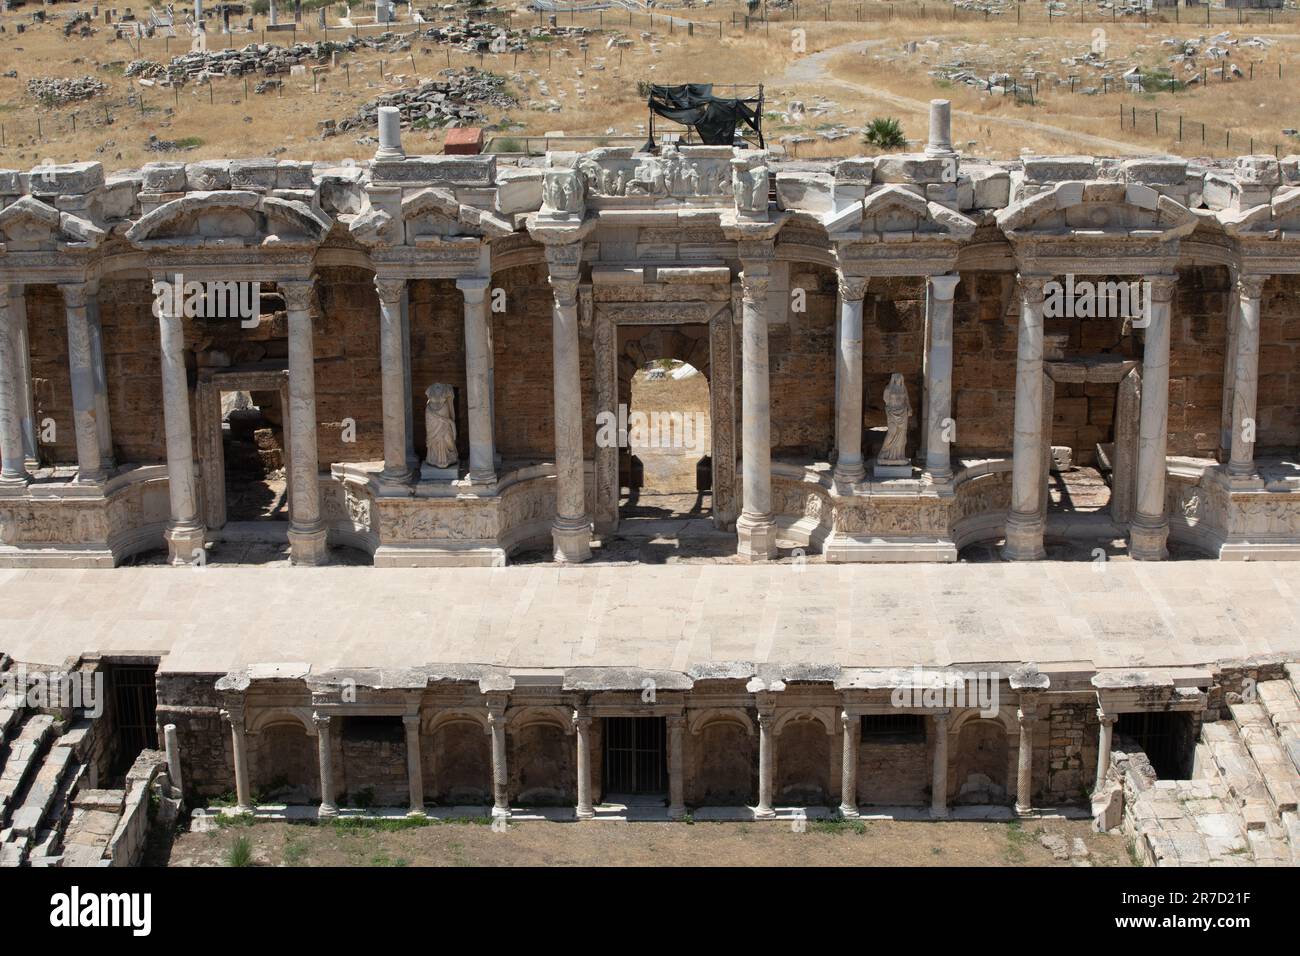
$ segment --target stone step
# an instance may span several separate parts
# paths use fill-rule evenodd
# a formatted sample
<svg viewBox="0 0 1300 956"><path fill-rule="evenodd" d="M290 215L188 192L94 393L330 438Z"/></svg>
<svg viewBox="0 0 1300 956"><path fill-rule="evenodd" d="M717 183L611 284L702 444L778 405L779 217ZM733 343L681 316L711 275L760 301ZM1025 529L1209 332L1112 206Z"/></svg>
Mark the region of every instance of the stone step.
<svg viewBox="0 0 1300 956"><path fill-rule="evenodd" d="M1281 815L1281 822L1285 837L1290 846L1293 865L1300 866L1300 812L1288 812Z"/></svg>
<svg viewBox="0 0 1300 956"><path fill-rule="evenodd" d="M43 714L37 714L30 717L10 743L3 765L0 769L0 824L7 825L17 797L21 793L30 774L38 767L52 731L53 718Z"/></svg>
<svg viewBox="0 0 1300 956"><path fill-rule="evenodd" d="M1278 837L1271 836L1261 830L1253 830L1248 832L1250 852L1255 864L1261 866L1290 866L1292 861L1291 851L1285 840Z"/></svg>
<svg viewBox="0 0 1300 956"><path fill-rule="evenodd" d="M1259 700L1274 728L1283 750L1291 761L1293 767L1300 773L1300 699L1289 680L1261 681L1257 686Z"/></svg>
<svg viewBox="0 0 1300 956"><path fill-rule="evenodd" d="M12 816L12 826L16 832L30 839L34 837L45 821L65 778L76 765L74 754L70 748L56 746L49 749Z"/></svg>
<svg viewBox="0 0 1300 956"><path fill-rule="evenodd" d="M1276 814L1296 810L1300 796L1300 776L1283 750L1273 726L1263 705L1254 703L1230 704L1230 710L1238 726L1241 738L1260 773L1273 808Z"/></svg>
<svg viewBox="0 0 1300 956"><path fill-rule="evenodd" d="M1202 742L1209 748L1219 775L1236 801L1249 829L1261 829L1274 815L1262 777L1240 737L1236 726L1231 721L1221 721L1202 725Z"/></svg>

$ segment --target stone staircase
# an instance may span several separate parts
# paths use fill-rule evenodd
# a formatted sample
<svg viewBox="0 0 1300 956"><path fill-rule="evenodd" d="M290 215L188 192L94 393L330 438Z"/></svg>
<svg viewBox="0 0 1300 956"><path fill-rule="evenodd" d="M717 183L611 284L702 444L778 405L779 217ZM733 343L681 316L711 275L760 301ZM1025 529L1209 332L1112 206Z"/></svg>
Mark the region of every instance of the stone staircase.
<svg viewBox="0 0 1300 956"><path fill-rule="evenodd" d="M1121 742L1113 752L1111 786L1123 787L1123 828L1133 842L1134 855L1150 865L1300 866L1300 681L1300 663L1285 664L1285 677L1260 681L1253 690L1226 704L1231 718L1202 724L1191 780L1158 780L1142 752L1125 751Z"/></svg>

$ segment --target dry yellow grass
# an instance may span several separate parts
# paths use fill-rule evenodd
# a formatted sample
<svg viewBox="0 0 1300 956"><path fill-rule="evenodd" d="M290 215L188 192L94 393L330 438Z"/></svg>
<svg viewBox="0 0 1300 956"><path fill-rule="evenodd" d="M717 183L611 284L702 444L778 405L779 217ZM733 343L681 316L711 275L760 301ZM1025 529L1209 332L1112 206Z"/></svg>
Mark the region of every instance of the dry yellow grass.
<svg viewBox="0 0 1300 956"><path fill-rule="evenodd" d="M1163 57L1158 41L1163 36L1198 36L1228 28L1236 35L1276 35L1279 41L1262 60L1284 63L1284 78L1212 85L1212 89L1131 97L1070 95L1041 86L1038 105L1030 108L959 85L935 83L919 60L909 70L862 54L826 55L823 71L796 82L785 82L787 71L808 55L860 40L882 41L871 53L896 53L906 39L987 43L1005 52L1007 73L1027 66L1026 51L1053 39L1085 50L1095 24L998 21L982 22L906 18L923 5L898 1L893 21L856 22L858 4L835 3L830 21L814 20L825 7L810 5L803 21L757 24L748 32L730 20L745 8L735 1L675 13L700 19L693 36L656 15L652 43L641 38L650 28L641 14L629 29L621 13L578 15L573 22L596 27L603 18L605 33L592 36L585 56L575 41L536 42L527 54L467 55L417 39L410 54L341 54L338 69L323 71L315 94L311 77L284 77L283 95L250 93L257 78L234 78L172 90L156 86L144 89L145 113L127 99L141 90L120 69L137 56L164 62L188 42L143 39L139 54L102 26L94 37L63 39L61 23L30 24L30 16L17 11L1 16L0 61L19 72L16 78L0 78L0 165L23 168L40 162L96 159L115 170L162 158L226 158L289 153L321 159L368 158L374 146L357 144L360 131L322 139L316 124L323 119L342 119L382 92L429 79L446 67L481 66L503 76L521 105L502 114L488 107L490 121L514 124L507 136L537 136L552 130L593 137L641 134L647 115L637 81L766 84L769 101L765 131L770 142L836 123L856 129L878 114L897 117L914 140L924 136L927 100L938 95L954 101L954 139L971 153L1003 158L1022 152L1118 152L1100 143L1125 142L1145 151L1225 156L1244 152L1252 135L1271 150L1283 126L1300 126L1290 90L1300 73L1298 25L1218 27L1167 24L1107 26L1113 56L1143 43ZM106 97L47 110L26 94L26 80L38 76L78 76L91 73L110 84ZM846 139L798 144L789 150L798 159L866 153L855 134ZM1162 111L1162 136L1154 135L1149 115L1137 130L1119 129L1118 109L1120 102ZM780 114L794 98L813 106L823 96L830 109L789 125ZM440 152L443 133L412 131L404 140L410 152ZM165 140L198 139L196 148L167 155L146 150L149 135ZM1217 139L1200 146L1198 123L1233 129L1230 148ZM260 35L213 35L214 47L260 40ZM621 53L605 43L616 32L635 43ZM1179 112L1185 116L1183 143L1175 140ZM536 24L534 16L518 13L516 27ZM288 34L267 34L272 42L288 43ZM299 32L299 39L316 39L314 27ZM561 103L559 112L546 111L549 99ZM22 36L12 26L20 21L30 25ZM1100 137L1095 143L1067 133Z"/></svg>

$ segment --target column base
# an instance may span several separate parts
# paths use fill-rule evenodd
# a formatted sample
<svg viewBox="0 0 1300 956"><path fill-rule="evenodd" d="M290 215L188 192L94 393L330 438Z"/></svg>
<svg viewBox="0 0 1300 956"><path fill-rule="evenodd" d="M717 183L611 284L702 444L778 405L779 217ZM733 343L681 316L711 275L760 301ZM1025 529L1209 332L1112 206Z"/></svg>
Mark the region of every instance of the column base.
<svg viewBox="0 0 1300 956"><path fill-rule="evenodd" d="M426 818L427 815L423 808L409 810L405 816L408 818Z"/></svg>
<svg viewBox="0 0 1300 956"><path fill-rule="evenodd" d="M164 533L168 548L168 564L175 566L192 565L205 559L198 554L205 554L206 530L201 524L176 524L168 527Z"/></svg>
<svg viewBox="0 0 1300 956"><path fill-rule="evenodd" d="M31 475L25 473L18 476L0 475L0 487L12 489L17 489L24 488L31 483L32 479Z"/></svg>
<svg viewBox="0 0 1300 956"><path fill-rule="evenodd" d="M941 807L936 807L932 806L930 810L930 815L932 819L948 819L950 816L949 808L945 806Z"/></svg>
<svg viewBox="0 0 1300 956"><path fill-rule="evenodd" d="M319 807L318 814L318 819L330 819L338 817L339 813L337 806L323 804Z"/></svg>
<svg viewBox="0 0 1300 956"><path fill-rule="evenodd" d="M594 819L595 817L594 809L577 808L575 812L576 818L580 821L585 821Z"/></svg>
<svg viewBox="0 0 1300 956"><path fill-rule="evenodd" d="M775 810L771 808L755 807L753 810L754 819L758 820L775 819L776 815Z"/></svg>
<svg viewBox="0 0 1300 956"><path fill-rule="evenodd" d="M1043 542L1045 523L1037 513L1029 515L1021 515L1013 511L1009 514L1005 529L1005 544L1002 550L1002 557L1006 560L1018 561L1041 560L1045 558L1046 554Z"/></svg>
<svg viewBox="0 0 1300 956"><path fill-rule="evenodd" d="M769 560L777 556L777 529L771 514L757 515L742 513L736 522L737 542L737 555L744 560L757 562Z"/></svg>
<svg viewBox="0 0 1300 956"><path fill-rule="evenodd" d="M1031 805L1023 805L1018 802L1014 806L1014 811L1017 815L1024 816L1032 815L1034 811Z"/></svg>
<svg viewBox="0 0 1300 956"><path fill-rule="evenodd" d="M584 517L573 519L556 518L552 526L553 551L554 561L562 563L581 563L591 559L591 533L589 521Z"/></svg>
<svg viewBox="0 0 1300 956"><path fill-rule="evenodd" d="M1138 514L1130 521L1129 554L1133 560L1164 560L1168 557L1167 544L1169 530L1167 518L1154 518Z"/></svg>
<svg viewBox="0 0 1300 956"><path fill-rule="evenodd" d="M509 807L504 807L494 806L491 811L491 817L495 819L509 819L511 815L511 811Z"/></svg>
<svg viewBox="0 0 1300 956"><path fill-rule="evenodd" d="M318 566L328 563L328 553L327 532L324 527L319 527L314 530L298 530L291 526L287 532L290 548L291 563L296 566Z"/></svg>
<svg viewBox="0 0 1300 956"><path fill-rule="evenodd" d="M833 473L833 480L838 485L854 485L863 482L866 476L865 467L861 460L854 462L837 461Z"/></svg>
<svg viewBox="0 0 1300 956"><path fill-rule="evenodd" d="M255 813L255 809L252 805L244 804L237 804L234 808L234 812L238 815L251 815Z"/></svg>
<svg viewBox="0 0 1300 956"><path fill-rule="evenodd" d="M669 806L667 813L669 820L678 821L685 819L687 812L685 806Z"/></svg>
<svg viewBox="0 0 1300 956"><path fill-rule="evenodd" d="M852 806L842 803L838 808L837 812L840 818L846 820L855 820L860 819L860 812L856 806Z"/></svg>

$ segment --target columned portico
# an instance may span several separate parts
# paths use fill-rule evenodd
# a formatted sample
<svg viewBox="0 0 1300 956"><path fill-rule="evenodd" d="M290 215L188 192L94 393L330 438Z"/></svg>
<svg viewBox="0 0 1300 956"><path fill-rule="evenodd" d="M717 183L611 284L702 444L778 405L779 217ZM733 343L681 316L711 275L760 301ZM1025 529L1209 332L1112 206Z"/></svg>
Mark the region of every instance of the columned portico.
<svg viewBox="0 0 1300 956"><path fill-rule="evenodd" d="M464 326L470 455L468 477L472 484L493 485L496 481L492 383L491 341L486 293L489 283L487 278L457 279L457 286L464 296Z"/></svg>
<svg viewBox="0 0 1300 956"><path fill-rule="evenodd" d="M547 245L546 252L550 272L549 281L554 295L552 342L556 485L556 510L552 531L555 561L578 564L591 558L591 522L586 510L581 378L580 373L577 291L580 267L580 242L563 245Z"/></svg>
<svg viewBox="0 0 1300 956"><path fill-rule="evenodd" d="M925 472L928 482L937 485L950 485L953 476L950 458L950 447L953 436L952 400L953 360L953 312L955 291L961 276L954 273L929 277L927 285L927 306L929 335L925 383L928 413L925 464Z"/></svg>
<svg viewBox="0 0 1300 956"><path fill-rule="evenodd" d="M309 280L278 283L287 307L288 336L291 520L288 532L292 562L296 565L320 565L328 560L327 534L321 515L318 456L314 350L311 308L313 285Z"/></svg>
<svg viewBox="0 0 1300 956"><path fill-rule="evenodd" d="M1007 520L1003 556L1010 560L1038 560L1045 557L1043 538L1045 527L1042 505L1046 491L1040 477L1043 436L1043 312L1045 276L1021 274L1018 278L1021 300L1017 348L1011 505Z"/></svg>
<svg viewBox="0 0 1300 956"><path fill-rule="evenodd" d="M862 451L863 417L863 302L869 280L865 277L846 275L841 271L838 275L839 305L837 368L836 460L834 478L837 483L850 485L864 481L865 473Z"/></svg>
<svg viewBox="0 0 1300 956"><path fill-rule="evenodd" d="M1238 319L1235 330L1235 354L1232 366L1231 393L1231 434L1228 473L1233 485L1253 485L1258 478L1254 457L1254 451L1257 429L1257 399L1262 291L1268 277L1261 275L1244 275L1239 278L1235 287L1238 303Z"/></svg>
<svg viewBox="0 0 1300 956"><path fill-rule="evenodd" d="M99 408L95 362L96 351L89 313L92 288L85 283L60 285L66 310L68 349L75 435L78 462L77 481L84 484L102 484L106 477L102 459L101 433L97 418Z"/></svg>
<svg viewBox="0 0 1300 956"><path fill-rule="evenodd" d="M1150 297L1144 343L1135 513L1130 525L1130 556L1137 560L1159 560L1167 557L1168 519L1165 509L1166 461L1168 426L1171 300L1177 277L1170 275L1149 276Z"/></svg>
<svg viewBox="0 0 1300 956"><path fill-rule="evenodd" d="M406 279L398 277L377 276L375 282L380 308L380 345L384 464L380 481L389 486L406 484L413 478L407 452L407 436L411 428L411 396L408 386L406 363L407 342L402 303L406 292Z"/></svg>
<svg viewBox="0 0 1300 956"><path fill-rule="evenodd" d="M168 545L168 561L174 565L190 564L198 559L205 545L205 530L198 513L188 379L184 355L183 316L170 314L177 296L165 294L157 298L162 354L161 366L170 507L170 519L164 535Z"/></svg>
<svg viewBox="0 0 1300 956"><path fill-rule="evenodd" d="M23 356L25 345L19 324L20 315L14 299L22 296L22 287L0 282L0 383L0 485L25 486L31 479L26 466L26 453L24 437L24 404L22 390L26 387Z"/></svg>
<svg viewBox="0 0 1300 956"><path fill-rule="evenodd" d="M772 505L770 398L767 314L767 298L772 250L771 242L741 242L742 246L753 247L742 251L742 412L742 512L737 520L738 556L751 561L765 561L777 555L777 532ZM841 445L840 456L844 457L845 451Z"/></svg>

